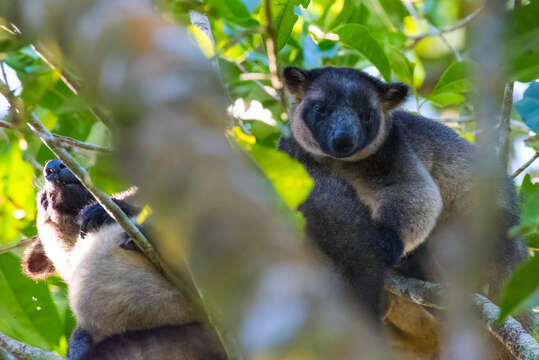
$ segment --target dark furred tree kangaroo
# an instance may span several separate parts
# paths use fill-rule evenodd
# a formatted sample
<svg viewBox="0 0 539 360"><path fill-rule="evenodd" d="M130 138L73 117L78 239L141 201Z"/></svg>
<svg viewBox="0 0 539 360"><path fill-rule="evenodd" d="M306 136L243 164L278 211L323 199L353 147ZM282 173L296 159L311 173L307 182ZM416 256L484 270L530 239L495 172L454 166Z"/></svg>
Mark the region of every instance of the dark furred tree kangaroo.
<svg viewBox="0 0 539 360"><path fill-rule="evenodd" d="M58 159L47 162L44 170L46 181L45 188L37 195L39 239L26 249L23 259L23 270L30 278L43 279L57 271L68 284L70 306L77 321L77 327L69 340L68 359L201 359L227 359L225 354L212 328L196 317L193 308L179 290L166 280L151 264L122 229L105 211L67 168ZM129 217L133 217L140 213L138 209L126 201L127 193L113 199ZM144 225L140 230L148 232Z"/></svg>
<svg viewBox="0 0 539 360"><path fill-rule="evenodd" d="M407 97L408 87L401 83L385 83L359 70L332 67L307 70L288 66L284 71L284 81L294 100L289 115L292 137L281 137L279 148L302 163L315 181L314 189L299 209L305 217L307 234L329 258L336 268L351 285L352 290L367 310L381 318L387 309L383 289L385 277L391 269L399 270L405 275L432 281L431 269L423 265L424 257L430 255L426 243L435 242L445 227L455 223L473 209L474 170L477 148L447 127L430 119L394 109ZM507 229L519 222L518 202L512 181L500 171L501 184L494 194L501 212L498 221L493 224L500 240L485 277L489 287L489 297L496 299L503 281L516 265L527 256L526 248L521 241L506 238Z"/></svg>

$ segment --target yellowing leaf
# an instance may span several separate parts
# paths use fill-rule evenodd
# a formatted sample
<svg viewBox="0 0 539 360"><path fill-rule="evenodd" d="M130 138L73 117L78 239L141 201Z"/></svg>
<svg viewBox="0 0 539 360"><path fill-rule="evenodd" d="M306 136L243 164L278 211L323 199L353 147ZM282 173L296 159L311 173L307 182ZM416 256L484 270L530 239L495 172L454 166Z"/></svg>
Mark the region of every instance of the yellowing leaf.
<svg viewBox="0 0 539 360"><path fill-rule="evenodd" d="M190 24L189 28L198 44L204 55L208 58L215 56L215 51L213 43L211 39L202 30L195 26L191 25Z"/></svg>

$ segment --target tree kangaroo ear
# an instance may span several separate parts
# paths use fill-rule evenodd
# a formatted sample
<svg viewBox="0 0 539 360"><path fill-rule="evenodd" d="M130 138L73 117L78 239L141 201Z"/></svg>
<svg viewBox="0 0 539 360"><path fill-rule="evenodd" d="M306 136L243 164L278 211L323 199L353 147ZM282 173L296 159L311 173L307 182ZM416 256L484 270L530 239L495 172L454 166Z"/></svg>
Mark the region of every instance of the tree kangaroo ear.
<svg viewBox="0 0 539 360"><path fill-rule="evenodd" d="M30 278L36 280L42 280L54 274L56 270L50 259L47 257L40 239L38 239L26 248L23 255L21 264L23 273Z"/></svg>
<svg viewBox="0 0 539 360"><path fill-rule="evenodd" d="M406 84L398 82L394 82L385 84L383 91L382 98L382 102L384 111L388 111L394 108L400 104L407 96L409 91L409 87Z"/></svg>
<svg viewBox="0 0 539 360"><path fill-rule="evenodd" d="M296 101L300 101L303 96L304 91L307 80L307 71L293 66L289 66L284 68L283 72L283 76L285 84L287 88L294 97Z"/></svg>

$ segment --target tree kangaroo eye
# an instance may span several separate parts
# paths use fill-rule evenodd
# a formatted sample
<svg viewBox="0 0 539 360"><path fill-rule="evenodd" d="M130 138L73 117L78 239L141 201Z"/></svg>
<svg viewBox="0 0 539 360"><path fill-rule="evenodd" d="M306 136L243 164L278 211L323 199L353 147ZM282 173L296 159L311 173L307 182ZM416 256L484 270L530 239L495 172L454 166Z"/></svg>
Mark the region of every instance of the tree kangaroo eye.
<svg viewBox="0 0 539 360"><path fill-rule="evenodd" d="M136 245L132 238L130 237L126 237L126 238L120 245L121 249L139 252L140 252L140 250Z"/></svg>
<svg viewBox="0 0 539 360"><path fill-rule="evenodd" d="M313 103L311 107L313 111L313 112L317 113L321 113L323 112L322 105L320 103L316 102L317 103Z"/></svg>

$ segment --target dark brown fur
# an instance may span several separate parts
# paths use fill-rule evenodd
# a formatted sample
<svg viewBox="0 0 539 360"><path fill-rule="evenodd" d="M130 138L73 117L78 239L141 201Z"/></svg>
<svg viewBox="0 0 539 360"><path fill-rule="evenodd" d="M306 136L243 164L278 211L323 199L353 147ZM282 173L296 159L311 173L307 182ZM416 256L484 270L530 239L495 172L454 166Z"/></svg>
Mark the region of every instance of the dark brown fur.
<svg viewBox="0 0 539 360"><path fill-rule="evenodd" d="M285 83L295 99L289 115L292 138L281 138L279 148L302 163L315 181L314 189L299 209L305 216L307 233L330 259L349 284L359 300L370 312L380 318L390 309L387 319L403 338L414 338L421 347L433 352L439 341L425 339L424 331L429 333L438 320L412 303L404 305L401 299L392 299L393 305L383 294L384 280L390 270L397 269L405 275L428 280L439 280L430 264L434 263L430 249L434 246L442 246L444 230L449 226L457 226L465 219L473 217L475 185L476 148L447 127L432 120L393 109L407 96L406 85L397 83L384 83L358 70L339 68L323 68L309 71L291 67L284 70ZM502 283L515 266L527 256L524 243L506 237L507 230L518 222L519 211L514 187L510 179L500 171L500 180L493 203L498 211L496 220L492 222L493 247L499 251L488 260L487 270L482 280L489 284L489 298L496 300ZM396 309L407 308L408 318Z"/></svg>

